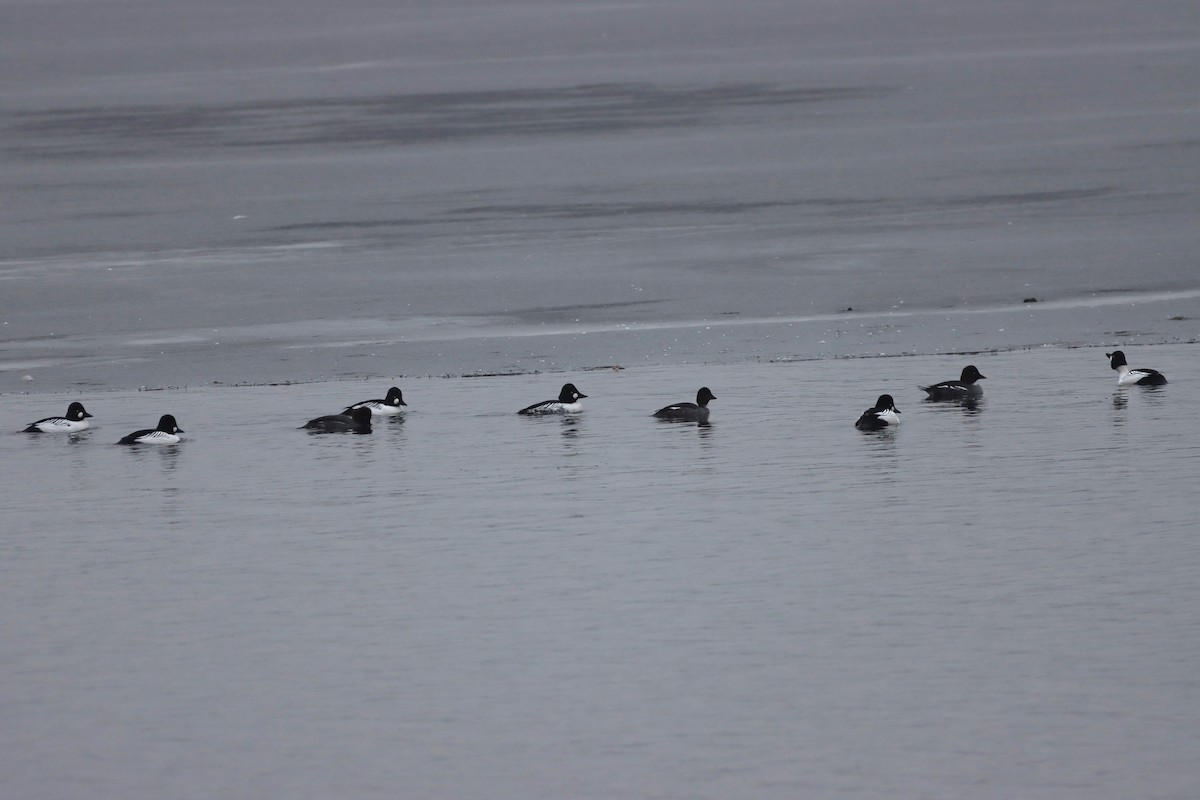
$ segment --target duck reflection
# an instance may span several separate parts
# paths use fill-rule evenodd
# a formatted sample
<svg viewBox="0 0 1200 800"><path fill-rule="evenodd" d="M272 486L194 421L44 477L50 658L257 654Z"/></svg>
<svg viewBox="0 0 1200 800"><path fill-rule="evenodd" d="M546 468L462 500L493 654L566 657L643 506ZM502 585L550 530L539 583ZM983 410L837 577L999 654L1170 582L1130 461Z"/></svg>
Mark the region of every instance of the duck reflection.
<svg viewBox="0 0 1200 800"><path fill-rule="evenodd" d="M144 461L157 460L164 473L171 472L178 468L181 453L184 448L177 444L166 444L153 447L132 447L123 449L132 457Z"/></svg>
<svg viewBox="0 0 1200 800"><path fill-rule="evenodd" d="M902 470L897 442L899 430L898 426L893 426L865 432L862 439L870 465L867 471L871 475L870 482L874 488L899 484L902 479Z"/></svg>
<svg viewBox="0 0 1200 800"><path fill-rule="evenodd" d="M707 419L701 420L692 420L677 418L670 418L656 417L656 422L666 425L680 425L697 427L702 429L709 428L712 424Z"/></svg>
<svg viewBox="0 0 1200 800"><path fill-rule="evenodd" d="M1157 406L1164 402L1166 394L1166 387L1163 385L1150 385L1140 387L1139 395L1144 398L1150 405Z"/></svg>
<svg viewBox="0 0 1200 800"><path fill-rule="evenodd" d="M928 408L949 413L960 413L964 416L976 416L982 413L986 406L986 399L981 396L970 396L951 401L937 399L929 397L923 399L922 403Z"/></svg>
<svg viewBox="0 0 1200 800"><path fill-rule="evenodd" d="M576 415L568 415L560 418L560 423L561 427L560 431L565 444L569 444L572 452L579 441L584 424L584 420L582 416Z"/></svg>

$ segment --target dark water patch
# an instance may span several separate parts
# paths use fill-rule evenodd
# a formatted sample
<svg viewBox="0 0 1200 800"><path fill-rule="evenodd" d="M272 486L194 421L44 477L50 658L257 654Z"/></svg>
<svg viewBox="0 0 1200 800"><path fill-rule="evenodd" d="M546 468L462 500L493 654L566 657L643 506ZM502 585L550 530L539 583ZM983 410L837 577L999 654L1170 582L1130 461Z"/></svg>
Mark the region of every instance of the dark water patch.
<svg viewBox="0 0 1200 800"><path fill-rule="evenodd" d="M1132 146L1127 149L1132 151L1189 151L1200 148L1200 139L1196 138L1189 138L1179 140L1145 143Z"/></svg>
<svg viewBox="0 0 1200 800"><path fill-rule="evenodd" d="M467 207L453 210L446 215L452 219L481 218L523 218L536 217L566 219L596 219L667 214L740 214L780 207L796 206L799 202L731 202L646 201L644 202L523 204L500 204Z"/></svg>
<svg viewBox="0 0 1200 800"><path fill-rule="evenodd" d="M648 300L611 302L603 303L579 304L525 308L505 311L505 315L524 321L552 321L571 320L576 318L582 313L592 311L607 311L645 306L658 305L670 301L663 298Z"/></svg>
<svg viewBox="0 0 1200 800"><path fill-rule="evenodd" d="M69 108L14 114L5 134L10 155L45 158L147 157L238 148L278 148L344 146L360 147L399 146L505 136L593 134L676 127L730 120L733 110L782 108L881 98L896 90L886 87L803 87L758 83L671 87L645 83L613 83L542 89L395 94L347 98L317 98L205 105L141 105Z"/></svg>
<svg viewBox="0 0 1200 800"><path fill-rule="evenodd" d="M423 221L412 219L394 219L390 220L358 220L320 221L288 224L268 227L262 230L273 232L302 232L307 231L364 230L387 229L419 225Z"/></svg>
<svg viewBox="0 0 1200 800"><path fill-rule="evenodd" d="M858 217L865 212L912 211L914 201L909 198L839 198L822 197L785 200L756 201L714 200L705 202L676 200L609 203L572 203L539 205L533 204L509 206L499 205L467 207L451 212L469 216L475 215L524 217L541 216L570 219L595 218L674 214L721 215L736 215L756 213L765 211L803 208L829 212L836 215L849 214Z"/></svg>
<svg viewBox="0 0 1200 800"><path fill-rule="evenodd" d="M265 227L259 230L274 233L311 233L345 231L385 231L435 225L489 222L528 225L539 220L608 223L614 220L635 220L655 218L727 218L795 212L797 221L811 220L839 226L850 225L856 233L884 233L914 228L956 228L975 223L945 212L1074 203L1109 197L1122 191L1115 187L1095 187L1079 189L1061 189L1023 193L932 196L813 197L809 198L761 199L714 198L705 200L675 198L581 202L501 202L453 207L432 213L429 217L309 220Z"/></svg>
<svg viewBox="0 0 1200 800"><path fill-rule="evenodd" d="M1109 196L1119 192L1115 187L1098 187L1094 188L1030 192L1022 193L966 195L945 198L933 201L933 205L953 208L968 207L1012 206L1019 205L1067 202L1093 199Z"/></svg>
<svg viewBox="0 0 1200 800"><path fill-rule="evenodd" d="M802 198L779 200L746 200L716 199L708 201L676 200L621 202L589 202L489 204L463 207L450 210L444 216L450 221L489 219L600 219L645 216L680 215L733 216L780 210L802 209L819 213L823 216L860 222L865 217L878 217L890 215L910 215L949 209L982 208L1070 202L1100 198L1116 193L1117 189L1109 187L1006 194L935 197Z"/></svg>
<svg viewBox="0 0 1200 800"><path fill-rule="evenodd" d="M911 209L911 201L898 198L807 198L790 200L743 200L717 199L705 202L671 199L655 201L528 203L499 203L451 208L438 215L435 222L442 224L456 222L555 220L602 220L679 215L684 216L735 216L800 208L823 210L837 216L858 219L867 211L900 213L905 208ZM427 224L429 220L408 218L365 220L325 220L304 222L270 227L263 230L278 232L386 229Z"/></svg>

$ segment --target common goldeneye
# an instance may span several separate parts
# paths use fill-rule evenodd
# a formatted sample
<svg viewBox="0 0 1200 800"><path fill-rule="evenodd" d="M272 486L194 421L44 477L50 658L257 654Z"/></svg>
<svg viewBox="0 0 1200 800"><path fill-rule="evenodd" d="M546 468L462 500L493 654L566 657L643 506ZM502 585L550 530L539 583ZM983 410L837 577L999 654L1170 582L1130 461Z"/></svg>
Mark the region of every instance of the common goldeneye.
<svg viewBox="0 0 1200 800"><path fill-rule="evenodd" d="M577 413L583 410L580 400L588 396L583 394L570 382L563 386L557 399L543 401L527 407L519 411L519 415L536 415L570 413Z"/></svg>
<svg viewBox="0 0 1200 800"><path fill-rule="evenodd" d="M708 401L718 399L712 393L708 387L701 387L697 394L695 403L687 402L681 402L664 407L655 412L653 416L661 419L670 420L707 422L709 416Z"/></svg>
<svg viewBox="0 0 1200 800"><path fill-rule="evenodd" d="M402 413L401 407L407 405L403 398L401 390L394 386L388 390L386 398L366 400L347 406L343 413L350 414L354 409L364 407L370 409L374 415L394 415Z"/></svg>
<svg viewBox="0 0 1200 800"><path fill-rule="evenodd" d="M1112 369L1118 372L1118 386L1136 385L1151 386L1163 385L1167 383L1165 376L1156 370L1147 368L1132 369L1128 367L1125 354L1119 350L1105 355L1110 358L1110 365Z"/></svg>
<svg viewBox="0 0 1200 800"><path fill-rule="evenodd" d="M928 394L927 400L944 401L955 401L980 397L983 393L982 387L975 382L985 378L974 365L968 365L962 371L960 379L945 381L932 385L919 387Z"/></svg>
<svg viewBox="0 0 1200 800"><path fill-rule="evenodd" d="M363 434L372 432L371 424L372 412L370 408L364 407L353 408L349 414L340 414L323 416L308 421L302 428L317 432L351 432Z"/></svg>
<svg viewBox="0 0 1200 800"><path fill-rule="evenodd" d="M48 417L32 423L25 428L23 432L34 433L42 432L49 433L72 433L87 430L90 426L87 420L93 416L85 410L81 402L73 402L69 404L65 415L61 417Z"/></svg>
<svg viewBox="0 0 1200 800"><path fill-rule="evenodd" d="M874 407L865 411L855 423L855 427L860 430L870 431L883 429L891 425L898 425L900 411L895 407L893 397L888 394L882 394L878 399Z"/></svg>
<svg viewBox="0 0 1200 800"><path fill-rule="evenodd" d="M118 443L127 445L140 444L175 444L181 440L178 434L184 432L177 424L175 418L167 413L160 418L157 428L138 430L120 439Z"/></svg>

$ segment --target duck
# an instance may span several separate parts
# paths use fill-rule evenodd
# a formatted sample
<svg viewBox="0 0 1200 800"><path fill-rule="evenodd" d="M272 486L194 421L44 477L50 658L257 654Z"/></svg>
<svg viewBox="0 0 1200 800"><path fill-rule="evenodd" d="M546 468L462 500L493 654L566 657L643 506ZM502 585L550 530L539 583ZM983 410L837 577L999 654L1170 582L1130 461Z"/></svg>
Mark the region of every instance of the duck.
<svg viewBox="0 0 1200 800"><path fill-rule="evenodd" d="M362 434L371 433L372 410L366 406L355 408L349 413L322 416L308 421L302 428L315 432L352 432Z"/></svg>
<svg viewBox="0 0 1200 800"><path fill-rule="evenodd" d="M653 416L660 419L682 421L693 421L704 423L708 421L710 411L707 405L709 401L717 399L708 387L701 387L697 394L695 403L689 402L676 403L662 408L654 412Z"/></svg>
<svg viewBox="0 0 1200 800"><path fill-rule="evenodd" d="M74 433L88 429L91 425L86 421L93 416L85 410L81 402L71 402L64 416L58 417L48 417L29 424L23 431L29 433Z"/></svg>
<svg viewBox="0 0 1200 800"><path fill-rule="evenodd" d="M1156 370L1148 368L1129 369L1124 352L1118 350L1105 355L1110 358L1110 368L1118 372L1117 386L1139 385L1146 386L1166 385L1168 381L1164 375Z"/></svg>
<svg viewBox="0 0 1200 800"><path fill-rule="evenodd" d="M586 398L572 383L567 383L563 386L557 399L543 401L529 406L516 413L529 416L551 414L570 414L582 412L583 408L580 400Z"/></svg>
<svg viewBox="0 0 1200 800"><path fill-rule="evenodd" d="M855 427L860 430L869 431L879 430L899 424L899 417L900 411L895 406L893 397L889 394L882 394L878 398L874 407L867 410L856 420Z"/></svg>
<svg viewBox="0 0 1200 800"><path fill-rule="evenodd" d="M182 441L178 434L184 432L177 424L176 419L170 414L161 416L156 429L144 429L136 431L120 439L118 443L123 445L146 444L175 444Z"/></svg>
<svg viewBox="0 0 1200 800"><path fill-rule="evenodd" d="M958 401L977 398L983 395L982 387L975 382L987 378L979 372L975 365L969 365L964 367L958 380L950 380L927 386L918 387L927 393L927 400L936 401Z"/></svg>
<svg viewBox="0 0 1200 800"><path fill-rule="evenodd" d="M401 390L393 385L388 391L385 398L365 400L346 407L343 413L349 415L354 409L364 407L370 409L374 415L379 416L395 415L403 413L401 407L407 405L403 398Z"/></svg>

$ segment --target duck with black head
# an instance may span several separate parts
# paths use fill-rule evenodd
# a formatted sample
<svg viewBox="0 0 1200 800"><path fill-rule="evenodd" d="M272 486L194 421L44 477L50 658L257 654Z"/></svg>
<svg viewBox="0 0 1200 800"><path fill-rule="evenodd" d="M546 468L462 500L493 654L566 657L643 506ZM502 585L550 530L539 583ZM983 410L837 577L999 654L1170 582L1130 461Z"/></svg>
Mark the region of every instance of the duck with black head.
<svg viewBox="0 0 1200 800"><path fill-rule="evenodd" d="M1105 355L1110 358L1110 367L1118 373L1117 386L1141 385L1146 386L1154 386L1165 385L1167 381L1166 377L1157 370L1148 368L1139 368L1131 369L1128 365L1125 354L1118 350Z"/></svg>
<svg viewBox="0 0 1200 800"><path fill-rule="evenodd" d="M703 424L708 422L710 411L708 407L708 402L717 399L708 387L701 387L698 392L695 403L687 402L680 402L662 408L654 412L653 416L660 419L679 421L694 421Z"/></svg>
<svg viewBox="0 0 1200 800"><path fill-rule="evenodd" d="M961 401L980 398L983 393L982 387L978 385L977 381L987 378L979 372L975 364L964 367L958 380L949 380L927 386L918 387L927 393L927 400L934 401Z"/></svg>
<svg viewBox="0 0 1200 800"><path fill-rule="evenodd" d="M883 394L878 397L875 406L863 412L856 422L855 427L860 430L867 431L875 431L898 425L900 411L895 406L893 397L889 394Z"/></svg>

